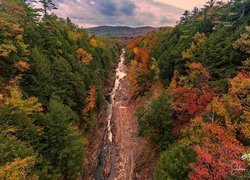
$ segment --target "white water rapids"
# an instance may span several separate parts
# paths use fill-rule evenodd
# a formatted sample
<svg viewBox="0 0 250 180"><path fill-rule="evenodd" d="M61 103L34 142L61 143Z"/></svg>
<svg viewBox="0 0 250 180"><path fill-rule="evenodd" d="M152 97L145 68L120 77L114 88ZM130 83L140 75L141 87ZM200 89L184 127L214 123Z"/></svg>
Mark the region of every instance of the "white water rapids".
<svg viewBox="0 0 250 180"><path fill-rule="evenodd" d="M116 77L114 85L111 93L110 94L110 101L107 105L107 122L108 120L107 126L106 133L105 131L104 137L107 136L107 140L106 141L103 137L102 143L100 148L100 152L98 156L98 164L94 175L94 179L97 180L103 179L102 176L102 174L109 147L110 148L112 149L110 160L111 160L111 171L108 179L113 179L113 178L115 171L113 164L115 161L115 156L116 152L114 148L111 148L113 139L112 128L111 119L112 121L114 102L115 104L115 96L120 84L121 79L123 79L126 75L125 71L124 70L125 66L124 64L125 58L124 56L125 52L123 49L121 54L119 63L115 73L115 77Z"/></svg>
<svg viewBox="0 0 250 180"><path fill-rule="evenodd" d="M124 54L124 49L123 52L121 56L120 57L120 61L116 70L116 78L115 83L113 89L111 93L111 101L110 105L111 103L110 111L111 111L108 117L108 126L107 124L108 132L108 138L111 143L112 141L112 135L111 126L111 122L113 111L114 98L117 90L119 86L120 82L120 80L126 76L127 75L123 72L122 71L124 64L125 59Z"/></svg>

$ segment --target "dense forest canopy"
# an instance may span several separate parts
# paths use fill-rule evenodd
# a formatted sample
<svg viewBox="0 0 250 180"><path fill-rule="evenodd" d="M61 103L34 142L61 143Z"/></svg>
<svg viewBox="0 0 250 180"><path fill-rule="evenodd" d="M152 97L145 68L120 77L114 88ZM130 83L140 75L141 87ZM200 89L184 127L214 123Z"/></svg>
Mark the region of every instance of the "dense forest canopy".
<svg viewBox="0 0 250 180"><path fill-rule="evenodd" d="M0 2L0 179L53 179L57 178L74 179L82 173L83 159L87 143L86 136L91 130L102 105L103 99L102 89L110 75L113 66L117 63L120 47L118 43L109 39L96 36L90 36L82 29L73 24L69 18L65 20L47 12L57 7L51 0L36 1L4 0ZM41 9L30 8L29 3L41 3Z"/></svg>
<svg viewBox="0 0 250 180"><path fill-rule="evenodd" d="M248 177L249 167L250 126L249 121L250 113L249 95L250 81L249 67L250 55L250 0L242 1L238 0L226 2L210 0L202 9L194 8L192 12L185 11L177 26L173 28L161 29L136 38L128 43L126 55L129 72L128 76L134 92L143 102L137 113L140 134L148 139L153 151L161 155L153 178L158 179L218 179ZM154 97L154 92L161 87L161 96ZM237 167L242 169L237 171Z"/></svg>
<svg viewBox="0 0 250 180"><path fill-rule="evenodd" d="M128 89L119 95L120 102L128 102L114 108L127 112L131 104L136 111L138 125L138 135L145 139L151 155L139 162L140 168L136 167L134 173L141 170L154 161L154 179L230 179L249 178L250 166L250 38L250 0L239 0L221 1L209 0L201 9L195 8L190 12L186 10L178 23L175 27L159 28L142 36L138 36L126 44L125 63L127 67L121 67L125 77L120 82ZM70 18L63 19L50 12L57 8L53 0L0 0L0 179L75 179L83 177L83 162L87 152L91 152L88 145L97 122L102 122L101 126L110 128L104 132L111 132L112 121L117 117L112 118L114 96L110 104L109 125L105 125L105 120L99 120L105 99L104 90L109 82L115 79L113 75L122 47L118 41L95 35L90 35L83 29L72 23ZM133 123L131 127L116 127L115 131L125 132L137 127ZM112 135L107 144L115 145L116 140ZM104 142L99 142L103 147ZM133 117L130 113L127 117Z"/></svg>

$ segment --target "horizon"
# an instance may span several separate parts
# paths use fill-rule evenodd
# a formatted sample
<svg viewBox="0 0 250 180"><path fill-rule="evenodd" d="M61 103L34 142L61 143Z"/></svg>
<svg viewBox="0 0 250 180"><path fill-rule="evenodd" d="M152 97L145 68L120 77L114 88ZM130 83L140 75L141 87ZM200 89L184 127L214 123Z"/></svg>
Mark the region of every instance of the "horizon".
<svg viewBox="0 0 250 180"><path fill-rule="evenodd" d="M157 28L169 26L174 27L177 23L186 9L190 11L195 7L201 8L208 0L194 0L190 1L172 0L142 0L138 2L134 2L130 0L104 0L100 1L96 0L73 0L69 1L65 0L54 0L55 4L58 9L53 11L57 16L64 18L69 17L73 23L77 24L80 28L90 28L102 26L125 26L135 28L148 26Z"/></svg>
<svg viewBox="0 0 250 180"><path fill-rule="evenodd" d="M119 27L130 28L134 29L139 28L159 28L170 27L174 27L172 26L162 26L156 27L147 25L143 26L133 26L135 27L131 26L127 26L123 25L125 26L121 25L99 25L101 26L97 26L85 28L83 29L88 29L102 27L114 27L115 28Z"/></svg>

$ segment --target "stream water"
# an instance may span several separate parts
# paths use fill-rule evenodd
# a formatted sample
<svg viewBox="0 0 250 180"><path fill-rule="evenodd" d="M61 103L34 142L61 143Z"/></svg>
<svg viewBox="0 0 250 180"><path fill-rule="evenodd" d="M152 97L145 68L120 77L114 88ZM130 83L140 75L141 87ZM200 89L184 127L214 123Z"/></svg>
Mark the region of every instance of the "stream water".
<svg viewBox="0 0 250 180"><path fill-rule="evenodd" d="M124 56L125 52L123 49L121 56L120 55L120 60L118 66L116 70L116 77L114 86L110 95L111 100L110 101L107 106L107 126L103 138L99 155L98 156L98 162L94 176L95 180L99 180L102 179L102 174L105 162L108 149L112 144L113 139L112 128L111 122L113 114L113 106L115 102L115 96L120 83L120 80L126 76L126 75L123 71L125 58ZM111 152L112 156L111 157L111 171L109 177L109 179L113 179L112 176L113 178L115 172L113 164L115 161L115 152ZM114 147L113 149L112 147L112 151L115 151Z"/></svg>

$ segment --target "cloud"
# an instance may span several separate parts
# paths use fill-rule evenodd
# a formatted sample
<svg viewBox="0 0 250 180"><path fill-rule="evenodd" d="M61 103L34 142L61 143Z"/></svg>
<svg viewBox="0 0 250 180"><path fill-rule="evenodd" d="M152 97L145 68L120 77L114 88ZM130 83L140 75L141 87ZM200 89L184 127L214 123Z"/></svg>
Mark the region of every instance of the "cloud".
<svg viewBox="0 0 250 180"><path fill-rule="evenodd" d="M200 8L209 0L156 0L154 1L160 2L165 4L169 4L174 6L182 8L186 10L192 10L195 6L199 8Z"/></svg>
<svg viewBox="0 0 250 180"><path fill-rule="evenodd" d="M127 1L126 1L122 4L121 11L123 14L124 12L124 15L130 16L134 15L136 7L134 3Z"/></svg>
<svg viewBox="0 0 250 180"><path fill-rule="evenodd" d="M98 3L98 6L97 6L101 14L105 16L115 16L117 13L117 7L115 3L113 2L115 1L109 0L101 0L100 2L96 3L97 5ZM93 2L95 1L92 1L92 3L94 6L95 2L94 4Z"/></svg>
<svg viewBox="0 0 250 180"><path fill-rule="evenodd" d="M136 1L128 0L54 0L55 4L57 5L58 9L53 12L62 17L70 17L74 23L84 27L90 27L104 25L112 25L114 26L119 25L135 27L142 26L155 26L155 27L171 25L172 27L179 18L184 11L184 9L178 8L174 6L154 0L140 0Z"/></svg>

